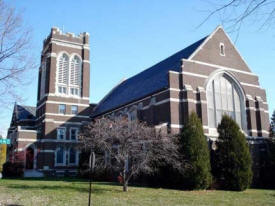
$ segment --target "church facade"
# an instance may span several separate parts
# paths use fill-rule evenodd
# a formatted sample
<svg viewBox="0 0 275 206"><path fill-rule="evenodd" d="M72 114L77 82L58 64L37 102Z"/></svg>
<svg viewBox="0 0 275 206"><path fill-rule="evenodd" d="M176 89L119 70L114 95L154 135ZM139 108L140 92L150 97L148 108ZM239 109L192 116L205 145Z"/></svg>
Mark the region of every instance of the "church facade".
<svg viewBox="0 0 275 206"><path fill-rule="evenodd" d="M127 116L129 121L138 119L163 130L179 133L187 120L189 114L194 110L202 120L204 132L210 143L215 141L218 136L217 127L223 114L228 114L237 122L251 144L260 144L268 137L269 117L265 91L259 84L258 76L252 72L233 44L228 36L221 27L217 27L212 33L155 65L128 79L121 82L115 87L96 105L89 103L89 80L90 76L89 45L89 36L86 32L77 36L70 33L63 34L59 29L53 28L50 34L44 41L39 72L38 91L37 103L36 107L30 107L15 105L11 126L8 132L8 137L12 142L9 151L9 157L13 162L20 158L26 169L57 175L59 173L73 173L77 172L78 159L79 155L77 135L81 126L95 118L106 116Z"/></svg>

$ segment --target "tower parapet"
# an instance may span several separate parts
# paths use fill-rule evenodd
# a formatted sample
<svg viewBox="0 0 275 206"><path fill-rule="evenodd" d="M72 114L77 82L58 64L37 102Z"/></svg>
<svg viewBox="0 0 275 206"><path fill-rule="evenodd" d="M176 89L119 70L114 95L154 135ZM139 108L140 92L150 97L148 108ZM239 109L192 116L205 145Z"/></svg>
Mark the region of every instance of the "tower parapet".
<svg viewBox="0 0 275 206"><path fill-rule="evenodd" d="M43 41L44 46L48 44L52 39L59 41L70 42L70 44L84 45L88 45L89 43L89 33L85 32L81 33L77 35L73 33L69 32L64 33L57 27L52 27L50 33L44 41L44 43Z"/></svg>

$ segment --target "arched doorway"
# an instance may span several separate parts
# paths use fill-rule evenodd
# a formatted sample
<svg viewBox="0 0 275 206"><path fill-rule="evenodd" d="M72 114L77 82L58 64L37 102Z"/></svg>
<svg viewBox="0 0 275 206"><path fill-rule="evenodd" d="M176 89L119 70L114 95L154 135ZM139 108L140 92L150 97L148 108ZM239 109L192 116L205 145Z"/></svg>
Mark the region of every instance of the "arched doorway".
<svg viewBox="0 0 275 206"><path fill-rule="evenodd" d="M34 157L34 149L32 147L28 147L30 148L27 148L26 153L26 164L25 168L28 169L33 169Z"/></svg>

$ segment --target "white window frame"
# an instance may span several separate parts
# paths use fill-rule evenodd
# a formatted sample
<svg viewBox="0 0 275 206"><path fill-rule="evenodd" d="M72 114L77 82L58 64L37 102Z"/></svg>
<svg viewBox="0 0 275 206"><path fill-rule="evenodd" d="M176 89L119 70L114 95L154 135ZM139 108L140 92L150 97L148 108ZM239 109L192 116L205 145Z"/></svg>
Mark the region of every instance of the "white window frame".
<svg viewBox="0 0 275 206"><path fill-rule="evenodd" d="M58 107L58 114L64 114L65 115L66 113L66 106L67 108L66 104L59 104ZM60 108L61 105L64 105L65 107L64 113L63 112L59 112L61 111Z"/></svg>
<svg viewBox="0 0 275 206"><path fill-rule="evenodd" d="M55 153L55 166L65 166L66 164L66 149L64 147L60 146L56 148ZM57 157L58 149L61 149L59 148L63 148L63 163L58 163L57 161Z"/></svg>
<svg viewBox="0 0 275 206"><path fill-rule="evenodd" d="M247 128L246 121L246 117L245 104L244 95L238 82L236 82L235 78L226 72L219 71L209 79L206 90L207 103L208 103L210 96L209 98L208 93L207 91L209 86L213 87L213 81L220 76L221 77L222 76L228 80L231 84L232 86L232 90L234 87L236 91L239 96L240 100L240 105L241 121L241 125L239 125L240 129L245 132L246 132ZM215 91L216 90L212 89L212 95L214 107L214 119L216 127L214 128L210 126L210 114L208 114L208 121L209 133L210 133L217 136L218 135L217 130L217 119L216 121L217 115L215 99ZM233 106L234 108L235 106L235 100L233 98ZM236 112L235 107L234 110L234 116ZM207 114L209 110L208 109L208 104L207 107ZM233 96L231 97L234 98Z"/></svg>
<svg viewBox="0 0 275 206"><path fill-rule="evenodd" d="M75 98L78 98L82 96L82 86L83 80L82 76L83 70L83 61L80 55L76 53L73 53L69 55L67 52L63 51L61 51L58 56L57 58L56 65L56 85L55 94L58 96L63 96ZM66 84L58 82L59 66L59 59L65 54L68 58L68 65L67 82ZM79 85L75 85L71 84L71 80L72 62L76 56L78 58L80 62L79 64L80 68L79 81ZM78 90L77 94L75 94L75 90ZM71 93L71 89L73 89L73 94ZM59 92L59 88L61 88L61 92ZM65 89L66 91L63 90Z"/></svg>
<svg viewBox="0 0 275 206"><path fill-rule="evenodd" d="M71 105L71 114L77 115L78 113L78 105ZM73 113L73 112L72 108L75 107L77 108L76 113Z"/></svg>
<svg viewBox="0 0 275 206"><path fill-rule="evenodd" d="M70 56L67 52L63 51L61 52L60 52L57 58L56 65L56 94L63 96L66 96L68 92L68 88L67 87L69 79L68 78L69 78ZM59 78L59 68L60 70L59 63L61 57L62 59L63 55L66 55L68 59L67 66L68 72L67 70L67 83L60 83L58 82ZM62 92L59 92L59 87L62 87ZM65 93L64 91L63 93L65 87L66 89Z"/></svg>
<svg viewBox="0 0 275 206"><path fill-rule="evenodd" d="M70 140L73 141L78 141L79 128L75 127L71 127L70 130ZM71 132L72 130L76 130L76 138L74 139L71 138L72 134Z"/></svg>
<svg viewBox="0 0 275 206"><path fill-rule="evenodd" d="M57 137L55 137L59 140L66 140L66 127L59 127L56 129L57 133ZM64 129L64 139L59 138L59 136L58 131L62 129L63 131Z"/></svg>

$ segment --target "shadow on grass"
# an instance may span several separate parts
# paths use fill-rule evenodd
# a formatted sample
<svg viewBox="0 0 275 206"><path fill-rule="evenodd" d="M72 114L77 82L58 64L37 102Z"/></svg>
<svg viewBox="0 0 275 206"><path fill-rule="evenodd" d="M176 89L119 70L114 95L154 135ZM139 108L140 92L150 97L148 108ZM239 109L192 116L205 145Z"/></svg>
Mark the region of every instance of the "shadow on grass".
<svg viewBox="0 0 275 206"><path fill-rule="evenodd" d="M12 204L7 204L4 206L22 206L24 205Z"/></svg>
<svg viewBox="0 0 275 206"><path fill-rule="evenodd" d="M24 205L12 204L7 204L4 206L22 206Z"/></svg>
<svg viewBox="0 0 275 206"><path fill-rule="evenodd" d="M69 177L59 177L61 178L55 177L47 177L35 178L29 177L31 178L3 178L3 180L16 180L33 181L57 181L74 182L87 182L88 180L83 178Z"/></svg>
<svg viewBox="0 0 275 206"><path fill-rule="evenodd" d="M89 191L89 186L88 182L82 182L87 184L85 184L85 185L81 183L81 185L42 185L36 184L38 185L17 184L15 184L9 183L11 184L6 184L5 187L10 189L29 190L42 190L61 191L69 191L67 190L85 193L88 193ZM109 183L100 183L96 182L94 186L92 182L92 193L95 194L100 194L108 192L117 193L123 192L122 191L122 189L120 185ZM106 188L108 187L99 187L95 185L117 186L119 187Z"/></svg>

